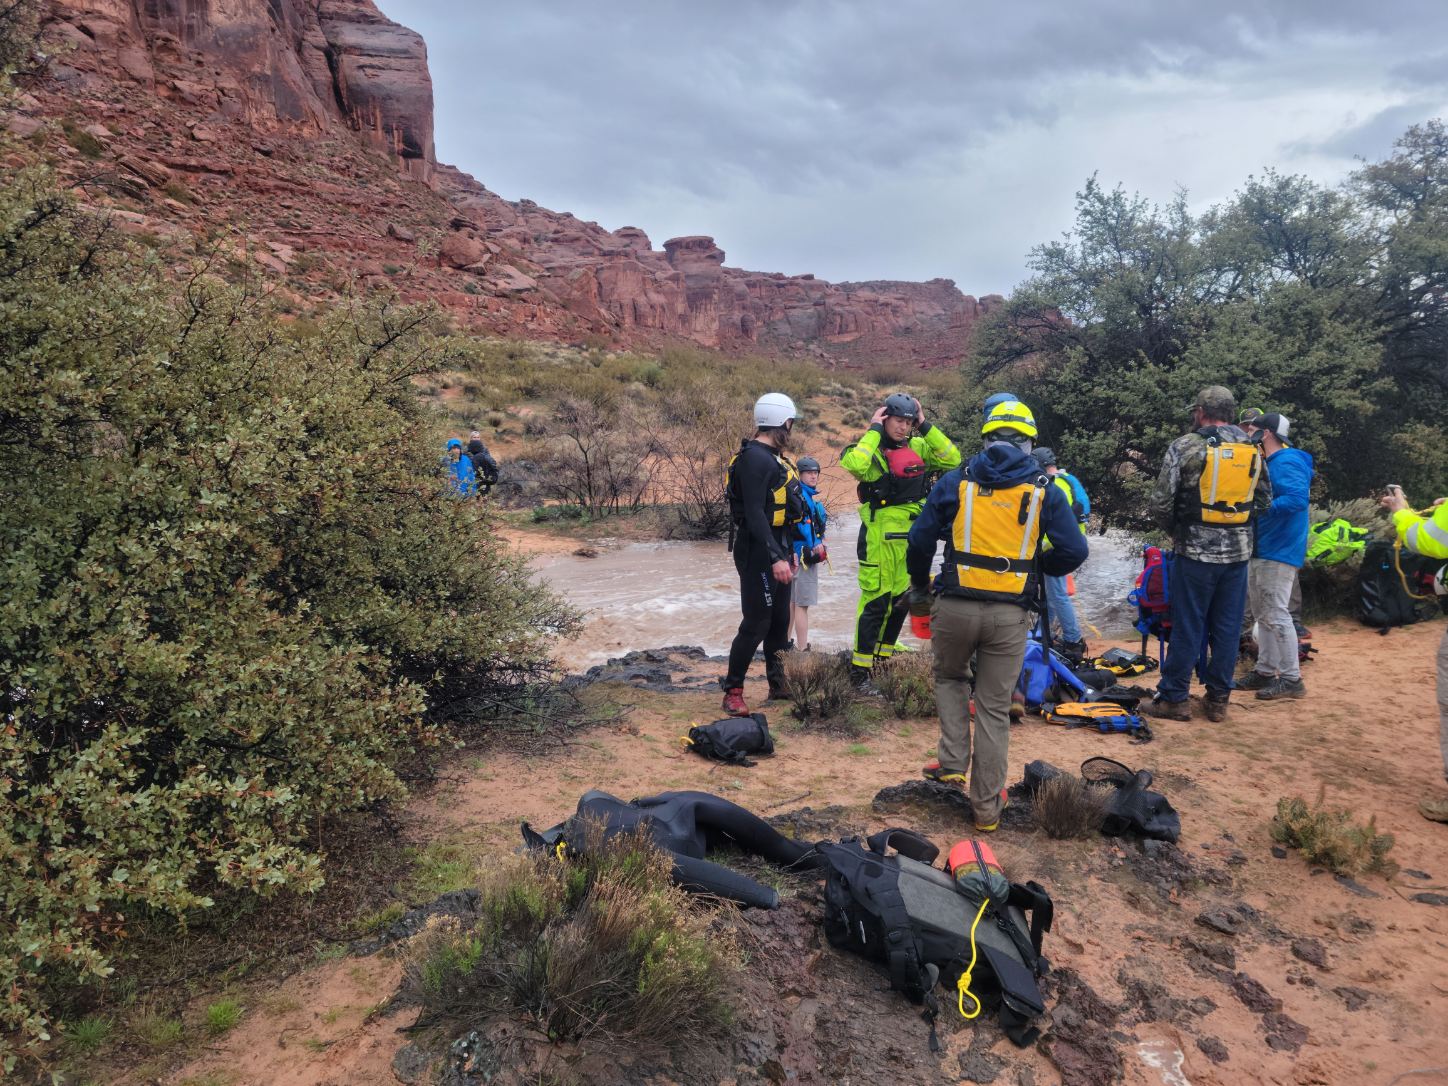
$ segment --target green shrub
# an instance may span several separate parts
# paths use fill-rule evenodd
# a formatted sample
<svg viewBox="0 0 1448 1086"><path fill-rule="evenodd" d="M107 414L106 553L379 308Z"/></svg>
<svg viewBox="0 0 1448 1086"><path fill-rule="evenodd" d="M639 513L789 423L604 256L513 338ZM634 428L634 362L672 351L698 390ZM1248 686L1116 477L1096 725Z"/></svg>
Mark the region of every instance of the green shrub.
<svg viewBox="0 0 1448 1086"><path fill-rule="evenodd" d="M311 337L290 337L262 302L199 273L179 292L163 281L163 267L75 209L42 169L8 169L0 185L0 639L0 694L7 708L0 743L0 891L10 923L0 930L0 1032L36 1044L47 1035L45 1003L73 982L110 974L105 934L128 909L185 916L223 894L311 890L322 881L315 834L321 818L405 795L393 763L436 739L425 713L429 695L506 682L547 668L550 637L576 621L493 536L484 506L447 499L437 454L411 382L421 371L450 362L425 312L385 303L334 312Z"/></svg>
<svg viewBox="0 0 1448 1086"><path fill-rule="evenodd" d="M173 1047L181 1041L184 1035L184 1027L179 1019L170 1018L153 1011L145 1011L135 1017L130 1023L131 1031L137 1040L149 1048L159 1050Z"/></svg>
<svg viewBox="0 0 1448 1086"><path fill-rule="evenodd" d="M62 131L70 145L85 158L97 159L103 156L105 152L105 146L100 140L71 121L62 121Z"/></svg>
<svg viewBox="0 0 1448 1086"><path fill-rule="evenodd" d="M63 1031L63 1039L68 1048L82 1052L90 1052L100 1047L111 1035L113 1024L111 1019L99 1016L87 1016L68 1024Z"/></svg>
<svg viewBox="0 0 1448 1086"><path fill-rule="evenodd" d="M670 881L671 860L645 839L625 836L603 843L596 830L590 834L581 854L561 863L551 856L515 856L498 860L483 871L479 920L466 926L451 918L433 920L407 947L404 987L436 1019L463 1024L493 1014L529 1015L549 1037L566 1042L587 1038L594 1046L625 1043L668 1048L691 1040L729 1015L724 986L738 963L731 943L711 928L710 913Z"/></svg>
<svg viewBox="0 0 1448 1086"><path fill-rule="evenodd" d="M1282 845L1298 849L1308 863L1322 866L1335 873L1350 875L1365 871L1391 874L1397 866L1386 858L1395 843L1392 834L1378 834L1374 815L1364 825L1354 821L1352 812L1344 808L1328 808L1325 804L1325 786L1310 807L1301 796L1280 798L1270 829L1273 840Z"/></svg>
<svg viewBox="0 0 1448 1086"><path fill-rule="evenodd" d="M895 654L874 669L874 682L897 717L910 718L930 716L936 712L933 675L933 655L928 651L914 651Z"/></svg>
<svg viewBox="0 0 1448 1086"><path fill-rule="evenodd" d="M208 1005L205 1014L207 1032L215 1037L230 1031L240 1022L244 1012L243 1008L236 1000L227 999Z"/></svg>

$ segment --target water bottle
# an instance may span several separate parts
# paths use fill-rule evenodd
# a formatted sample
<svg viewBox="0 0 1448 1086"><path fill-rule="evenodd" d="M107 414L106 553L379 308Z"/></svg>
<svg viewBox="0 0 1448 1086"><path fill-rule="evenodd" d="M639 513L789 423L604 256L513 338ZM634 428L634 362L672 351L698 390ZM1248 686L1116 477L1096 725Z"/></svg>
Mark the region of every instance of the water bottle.
<svg viewBox="0 0 1448 1086"><path fill-rule="evenodd" d="M946 866L955 879L958 891L978 905L987 898L1003 903L1009 892L1009 883L988 844L978 839L966 839L956 843L949 852Z"/></svg>

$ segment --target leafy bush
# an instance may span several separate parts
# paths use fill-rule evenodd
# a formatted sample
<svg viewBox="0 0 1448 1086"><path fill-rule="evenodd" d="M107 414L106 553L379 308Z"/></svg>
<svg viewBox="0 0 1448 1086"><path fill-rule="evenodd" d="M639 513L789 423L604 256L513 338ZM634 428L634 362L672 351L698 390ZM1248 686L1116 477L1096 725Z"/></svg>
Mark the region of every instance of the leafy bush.
<svg viewBox="0 0 1448 1086"><path fill-rule="evenodd" d="M1113 789L1089 783L1072 774L1062 773L1043 782L1033 798L1032 815L1037 826L1050 837L1060 839L1090 837L1099 831L1109 810Z"/></svg>
<svg viewBox="0 0 1448 1086"><path fill-rule="evenodd" d="M1328 808L1325 804L1325 786L1310 807L1301 796L1280 798L1270 829L1273 840L1282 845L1298 849L1308 863L1322 866L1336 873L1350 875L1365 871L1381 871L1390 875L1397 866L1386 858L1394 843L1393 835L1377 833L1374 815L1364 825L1353 820L1352 812L1344 808Z"/></svg>
<svg viewBox="0 0 1448 1086"><path fill-rule="evenodd" d="M874 682L897 717L908 718L931 716L936 712L933 675L933 656L929 651L897 653L874 669Z"/></svg>
<svg viewBox="0 0 1448 1086"><path fill-rule="evenodd" d="M785 684L797 718L806 723L819 723L839 718L852 703L853 693L848 661L837 655L815 652L792 650L781 654Z"/></svg>
<svg viewBox="0 0 1448 1086"><path fill-rule="evenodd" d="M321 818L404 795L393 763L435 740L436 727L424 714L430 692L490 686L547 668L550 636L576 621L493 536L483 504L449 500L411 380L444 359L428 313L384 303L336 312L308 335L292 335L258 300L198 273L179 290L166 284L160 263L115 239L106 223L78 212L42 169L9 169L0 182L0 608L0 895L11 923L0 931L0 1029L34 1045L48 1037L45 1003L67 984L112 972L104 949L124 929L127 910L153 910L183 918L224 893L314 889L323 878L313 844Z"/></svg>
<svg viewBox="0 0 1448 1086"><path fill-rule="evenodd" d="M526 1014L550 1037L563 1041L586 1039L601 1047L623 1043L667 1047L690 1041L728 1017L725 986L737 963L731 944L711 929L709 912L670 881L671 859L643 838L624 836L603 843L595 831L581 856L562 863L550 856L515 856L495 861L484 873L478 921L466 925L452 918L432 921L407 947L403 986L431 1015L446 1021L476 1023L481 1016Z"/></svg>

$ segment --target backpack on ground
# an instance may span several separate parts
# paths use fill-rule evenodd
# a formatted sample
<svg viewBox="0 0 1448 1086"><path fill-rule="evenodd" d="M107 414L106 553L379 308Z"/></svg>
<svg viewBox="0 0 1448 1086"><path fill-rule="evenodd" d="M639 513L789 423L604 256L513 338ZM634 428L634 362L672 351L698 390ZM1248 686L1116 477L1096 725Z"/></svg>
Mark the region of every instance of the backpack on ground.
<svg viewBox="0 0 1448 1086"><path fill-rule="evenodd" d="M979 996L998 999L1001 1027L1018 1047L1031 1044L1040 1033L1033 1020L1045 1011L1037 980L1049 967L1041 952L1042 937L1051 927L1054 909L1048 893L1035 883L1010 884L1004 900L972 898L960 889L952 875L932 866L939 849L912 831L885 830L862 843L857 839L814 846L825 873L824 930L831 944L887 965L892 988L926 1008L922 1015L930 1025L931 1051L940 1051L933 1021L940 1006L934 992L937 982L958 993L957 1004L964 1017L973 1018L981 1011ZM965 1009L968 996L976 1010Z"/></svg>
<svg viewBox="0 0 1448 1086"><path fill-rule="evenodd" d="M1335 519L1310 525L1305 560L1308 565L1329 566L1336 565L1354 556L1362 554L1371 533L1368 529L1359 528L1342 518Z"/></svg>
<svg viewBox="0 0 1448 1086"><path fill-rule="evenodd" d="M686 740L689 749L707 758L744 767L751 767L756 764L748 755L773 755L774 745L764 714L756 712L747 717L728 717L707 725L695 725L690 728Z"/></svg>
<svg viewBox="0 0 1448 1086"><path fill-rule="evenodd" d="M1028 708L1035 709L1046 703L1067 700L1084 695L1088 686L1075 672L1068 661L1059 653L1033 638L1028 638L1018 685Z"/></svg>
<svg viewBox="0 0 1448 1086"><path fill-rule="evenodd" d="M1366 544L1357 582L1358 610L1360 620L1363 624L1384 630L1421 621L1431 616L1436 606L1433 582L1435 562L1410 553L1405 553L1394 543L1383 540L1374 540Z"/></svg>

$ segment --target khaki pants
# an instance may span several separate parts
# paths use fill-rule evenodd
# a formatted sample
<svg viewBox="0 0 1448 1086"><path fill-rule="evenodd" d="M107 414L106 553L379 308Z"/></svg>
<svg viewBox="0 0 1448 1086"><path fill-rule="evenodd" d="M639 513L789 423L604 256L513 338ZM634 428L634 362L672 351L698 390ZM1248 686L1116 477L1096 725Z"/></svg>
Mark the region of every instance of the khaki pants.
<svg viewBox="0 0 1448 1086"><path fill-rule="evenodd" d="M1011 693L1018 682L1025 653L1028 618L1026 610L1013 604L939 596L932 607L932 641L936 698L940 719L939 762L944 769L969 773L969 794L976 823L988 826L998 821L1002 807L1000 793L1007 783ZM975 702L976 713L973 745L969 721L970 684L967 679L973 655L976 661Z"/></svg>
<svg viewBox="0 0 1448 1086"><path fill-rule="evenodd" d="M1437 682L1436 693L1440 716L1440 747L1443 758L1445 779L1448 779L1448 631L1446 631L1437 651Z"/></svg>

